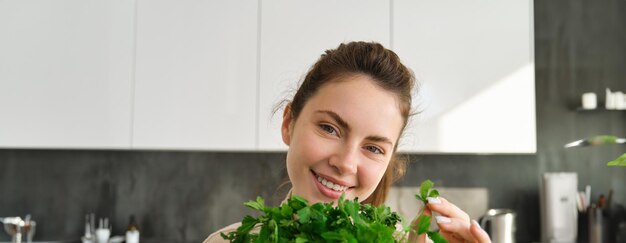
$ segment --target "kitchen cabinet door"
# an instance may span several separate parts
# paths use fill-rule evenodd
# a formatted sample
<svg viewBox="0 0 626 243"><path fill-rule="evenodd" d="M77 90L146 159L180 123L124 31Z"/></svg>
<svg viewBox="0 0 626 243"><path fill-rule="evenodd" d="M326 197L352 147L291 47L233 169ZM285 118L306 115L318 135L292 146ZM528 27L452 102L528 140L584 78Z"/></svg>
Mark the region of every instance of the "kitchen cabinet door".
<svg viewBox="0 0 626 243"><path fill-rule="evenodd" d="M137 149L250 150L255 149L256 129L257 91L257 1L219 1L139 0L137 4L137 37L133 137L132 146Z"/></svg>
<svg viewBox="0 0 626 243"><path fill-rule="evenodd" d="M536 153L533 38L532 0L502 2L497 0L459 1L393 0L393 27L392 46L402 59L415 73L421 87L415 99L416 111L420 112L409 125L401 151L435 153Z"/></svg>
<svg viewBox="0 0 626 243"><path fill-rule="evenodd" d="M340 43L354 40L371 41L376 41L386 46L390 43L390 3L386 1L360 1L356 0L344 1L325 0L321 1L296 1L281 0L277 1L263 1L261 5L260 72L259 151L284 151L287 147L283 144L280 134L280 126L282 119L282 110L272 114L272 109L284 99L290 99L298 85L308 69L320 56L325 50L337 47Z"/></svg>
<svg viewBox="0 0 626 243"><path fill-rule="evenodd" d="M102 1L56 0L52 1L0 1L0 147L11 148L130 148L131 99L133 47L134 2L122 0Z"/></svg>

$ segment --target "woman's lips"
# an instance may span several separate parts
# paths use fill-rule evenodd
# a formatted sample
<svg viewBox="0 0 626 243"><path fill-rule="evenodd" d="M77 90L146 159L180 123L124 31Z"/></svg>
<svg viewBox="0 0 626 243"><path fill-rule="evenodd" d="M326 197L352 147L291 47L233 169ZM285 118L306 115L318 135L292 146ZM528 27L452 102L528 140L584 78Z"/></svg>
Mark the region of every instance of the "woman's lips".
<svg viewBox="0 0 626 243"><path fill-rule="evenodd" d="M338 191L331 189L326 186L318 179L318 175L314 172L311 169L311 177L319 192L323 195L334 200L341 198L339 197L346 191ZM349 188L345 189L349 191Z"/></svg>
<svg viewBox="0 0 626 243"><path fill-rule="evenodd" d="M349 183L331 177L311 170L314 174L328 181L334 183L332 184L337 184L343 186L345 186L349 188Z"/></svg>

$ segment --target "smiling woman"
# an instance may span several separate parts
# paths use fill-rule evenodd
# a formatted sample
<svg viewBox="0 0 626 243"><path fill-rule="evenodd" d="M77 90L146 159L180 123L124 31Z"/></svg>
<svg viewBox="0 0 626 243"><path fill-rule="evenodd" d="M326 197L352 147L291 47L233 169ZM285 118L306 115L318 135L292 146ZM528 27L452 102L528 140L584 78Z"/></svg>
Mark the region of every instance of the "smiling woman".
<svg viewBox="0 0 626 243"><path fill-rule="evenodd" d="M298 195L311 203L326 202L336 202L344 192L347 199L375 205L383 204L392 183L404 174L405 161L396 154L398 142L410 116L411 102L411 92L415 83L413 73L402 64L396 54L377 43L352 42L340 45L337 49L327 50L311 68L293 98L284 108L281 129L282 140L289 147L286 160L287 169L292 188L289 195ZM440 213L442 233L452 242L489 242L488 235L475 225L471 226L468 215L445 200L432 197L429 201L429 208ZM211 235L205 242L225 242L219 234L233 231L242 224L238 223L227 227ZM427 236L417 237L413 236L409 238L423 243Z"/></svg>
<svg viewBox="0 0 626 243"><path fill-rule="evenodd" d="M326 202L338 199L341 194L345 192L348 199L357 198L378 205L384 201L388 185L381 184L377 193L373 195L388 167L391 171L402 166L398 160L392 161L398 139L404 125L404 118L400 111L396 97L377 85L368 75L356 74L354 76L326 84L313 96L308 101L297 118L292 116L290 106L286 107L282 128L283 140L289 147L287 158L287 167L294 194L302 196L312 202ZM347 190L334 190L335 187Z"/></svg>
<svg viewBox="0 0 626 243"><path fill-rule="evenodd" d="M404 174L405 161L396 155L398 140L410 116L411 102L411 92L415 83L413 73L402 64L396 54L377 43L353 42L342 44L336 49L326 51L309 71L293 99L284 109L282 129L283 140L289 147L287 158L287 166L294 193L307 193L302 196L314 202L337 198L319 197L322 192L316 193L300 181L300 176L321 173L327 181L347 180L343 186L348 187L347 198L358 197L365 202L377 205L384 203L388 189L393 181ZM306 159L315 159L326 162L328 169L318 165L308 164L309 171L297 171L295 164L313 163ZM308 135L317 131L317 136ZM367 184L371 179L374 184Z"/></svg>

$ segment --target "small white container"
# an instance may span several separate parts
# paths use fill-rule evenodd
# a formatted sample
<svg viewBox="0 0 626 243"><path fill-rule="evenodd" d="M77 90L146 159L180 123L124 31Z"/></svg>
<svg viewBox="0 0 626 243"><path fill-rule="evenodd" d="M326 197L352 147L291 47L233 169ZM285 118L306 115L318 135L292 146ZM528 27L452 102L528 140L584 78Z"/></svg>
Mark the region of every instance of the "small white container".
<svg viewBox="0 0 626 243"><path fill-rule="evenodd" d="M615 109L622 110L626 110L626 104L625 97L626 97L623 92L619 91L613 93L613 97L615 106Z"/></svg>
<svg viewBox="0 0 626 243"><path fill-rule="evenodd" d="M137 230L130 230L126 232L125 242L128 243L139 243L140 235L139 231Z"/></svg>
<svg viewBox="0 0 626 243"><path fill-rule="evenodd" d="M597 107L597 97L595 93L591 92L587 93L584 93L582 96L582 108L587 110L596 109Z"/></svg>
<svg viewBox="0 0 626 243"><path fill-rule="evenodd" d="M110 237L110 230L106 228L99 228L95 230L96 242L97 243L108 243L108 241Z"/></svg>

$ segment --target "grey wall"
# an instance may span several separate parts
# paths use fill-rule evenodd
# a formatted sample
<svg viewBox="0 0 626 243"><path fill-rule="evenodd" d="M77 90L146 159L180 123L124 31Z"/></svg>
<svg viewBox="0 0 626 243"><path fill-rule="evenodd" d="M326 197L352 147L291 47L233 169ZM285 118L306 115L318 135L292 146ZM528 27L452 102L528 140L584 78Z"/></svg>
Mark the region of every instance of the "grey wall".
<svg viewBox="0 0 626 243"><path fill-rule="evenodd" d="M276 190L282 181L283 175L282 154L240 154L185 152L80 151L20 150L1 150L0 155L0 216L22 216L28 213L38 222L36 238L42 240L77 239L83 234L84 214L94 212L99 217L109 217L113 223L115 234L123 234L131 213L136 216L144 237L151 238L159 242L198 242L210 233L230 222L240 221L244 213L250 213L241 206L243 202L261 195L273 202L280 202L273 195L283 194ZM0 241L8 239L3 232Z"/></svg>
<svg viewBox="0 0 626 243"><path fill-rule="evenodd" d="M138 151L31 150L0 149L0 216L23 215L29 212L38 223L36 240L76 239L82 234L84 214L91 212L111 218L114 225L114 234L122 234L131 213L137 216L144 239L152 239L156 242L199 242L211 232L229 223L240 220L249 211L240 204L260 194L274 204L281 200L285 188L276 190L285 177L283 170L284 154L271 153L166 152ZM404 186L414 186L428 177L441 186L468 187L485 187L489 189L490 207L514 208L518 213L518 242L530 242L540 240L538 178L541 173L551 171L572 171L578 173L580 189L587 184L593 185L593 197L614 188L616 203L626 204L626 167L606 167L606 162L626 151L625 147L613 146L564 150L561 145L577 138L600 134L613 134L626 136L626 111L600 111L580 112L575 110L581 93L590 91L598 93L602 104L605 87L626 92L626 1L600 1L562 0L562 1L535 1L535 45L538 154L534 155L412 155L407 176L397 184ZM0 241L9 239L5 234L0 233Z"/></svg>

